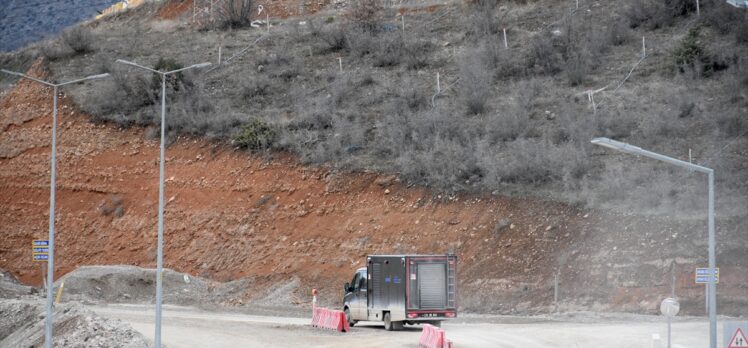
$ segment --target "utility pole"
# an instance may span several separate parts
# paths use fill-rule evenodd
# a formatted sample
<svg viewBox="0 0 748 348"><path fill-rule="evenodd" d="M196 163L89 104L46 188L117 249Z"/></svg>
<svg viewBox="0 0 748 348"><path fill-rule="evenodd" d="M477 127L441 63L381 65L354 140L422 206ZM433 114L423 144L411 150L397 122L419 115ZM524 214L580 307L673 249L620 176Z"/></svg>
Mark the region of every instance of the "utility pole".
<svg viewBox="0 0 748 348"><path fill-rule="evenodd" d="M159 196L158 219L157 265L157 269L156 276L157 280L156 301L155 336L154 344L156 348L161 348L161 328L162 306L162 278L163 266L164 202L165 153L166 106L166 77L169 75L195 68L203 68L211 65L211 63L205 63L197 64L183 68L165 72L160 71L137 64L126 60L119 59L115 62L132 66L161 75L162 84L161 89L161 127L159 177Z"/></svg>
<svg viewBox="0 0 748 348"><path fill-rule="evenodd" d="M52 308L53 304L54 270L55 223L56 183L57 155L57 135L58 113L58 88L66 85L83 82L89 80L103 78L110 75L106 74L93 75L78 79L62 83L54 83L35 78L21 73L0 69L4 73L21 77L53 88L53 116L51 154L50 167L50 202L48 236L49 243L48 248L46 287L47 298L46 305L45 336L45 348L52 348L53 318Z"/></svg>

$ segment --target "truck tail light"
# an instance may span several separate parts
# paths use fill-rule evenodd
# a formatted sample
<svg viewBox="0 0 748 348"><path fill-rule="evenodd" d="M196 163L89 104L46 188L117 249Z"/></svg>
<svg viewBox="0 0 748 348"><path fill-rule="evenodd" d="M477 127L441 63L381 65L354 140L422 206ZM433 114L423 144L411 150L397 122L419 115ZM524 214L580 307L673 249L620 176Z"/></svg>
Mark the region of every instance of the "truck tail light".
<svg viewBox="0 0 748 348"><path fill-rule="evenodd" d="M445 316L449 318L453 318L455 317L455 313L453 312L447 312L446 311Z"/></svg>
<svg viewBox="0 0 748 348"><path fill-rule="evenodd" d="M407 316L409 318L415 318L419 315L416 313L408 313Z"/></svg>

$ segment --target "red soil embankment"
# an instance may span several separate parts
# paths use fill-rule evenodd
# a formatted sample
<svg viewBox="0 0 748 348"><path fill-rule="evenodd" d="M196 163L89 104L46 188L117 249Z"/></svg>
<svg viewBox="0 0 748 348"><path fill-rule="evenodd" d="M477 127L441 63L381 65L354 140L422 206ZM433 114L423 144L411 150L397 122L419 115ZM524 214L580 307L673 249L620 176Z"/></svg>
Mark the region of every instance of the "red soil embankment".
<svg viewBox="0 0 748 348"><path fill-rule="evenodd" d="M259 296L279 285L299 280L296 297L306 302L309 288L320 288L323 304L339 301L341 286L370 253L455 253L459 256L460 301L466 308L504 312L546 310L553 297L553 275L560 271L562 301L587 308L593 305L633 311L656 311L661 295L669 295L671 275L667 248L663 248L662 237L677 231L682 235L698 233L698 228L665 225L652 219L582 210L563 204L535 199L465 196L444 197L424 189L404 187L395 177L366 173L343 173L321 167L305 167L286 154L254 155L197 139L179 138L168 147L166 157L165 267L223 281L251 276L255 281L247 297ZM145 129L118 129L112 126L92 124L65 95L61 96L58 147L56 278L82 265L121 264L154 267L156 254L159 140L147 139ZM30 240L47 238L49 199L49 168L52 94L50 89L22 80L0 100L0 265L27 283L41 284L41 264L32 262ZM696 255L677 261L679 295L692 313L703 311L703 287L692 284L692 268L703 260ZM720 295L738 311L745 302L740 263L730 266L724 263ZM36 63L29 73L35 75L45 74L43 61Z"/></svg>

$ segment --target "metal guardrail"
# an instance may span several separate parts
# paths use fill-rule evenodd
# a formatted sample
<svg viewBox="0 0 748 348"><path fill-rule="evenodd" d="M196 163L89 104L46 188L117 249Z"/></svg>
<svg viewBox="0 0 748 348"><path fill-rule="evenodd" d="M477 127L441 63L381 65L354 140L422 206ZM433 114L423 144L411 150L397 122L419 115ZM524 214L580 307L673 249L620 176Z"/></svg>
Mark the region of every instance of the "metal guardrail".
<svg viewBox="0 0 748 348"><path fill-rule="evenodd" d="M727 0L727 3L735 7L740 8L748 9L748 0Z"/></svg>

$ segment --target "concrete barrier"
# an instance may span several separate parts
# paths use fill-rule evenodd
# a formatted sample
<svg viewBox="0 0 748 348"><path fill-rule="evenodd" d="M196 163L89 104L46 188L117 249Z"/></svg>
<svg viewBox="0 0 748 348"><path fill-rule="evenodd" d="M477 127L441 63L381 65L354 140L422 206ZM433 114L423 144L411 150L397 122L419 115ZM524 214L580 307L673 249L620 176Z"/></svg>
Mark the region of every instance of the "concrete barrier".
<svg viewBox="0 0 748 348"><path fill-rule="evenodd" d="M310 324L314 327L333 330L341 332L350 332L350 327L348 321L343 311L333 310L322 308L315 308L313 311L312 323Z"/></svg>
<svg viewBox="0 0 748 348"><path fill-rule="evenodd" d="M445 331L432 325L428 324L424 324L422 333L419 339L419 347L424 348L452 348L452 342L446 339L445 335Z"/></svg>

